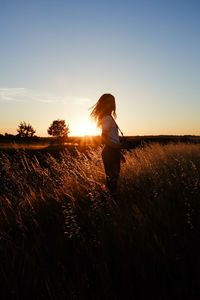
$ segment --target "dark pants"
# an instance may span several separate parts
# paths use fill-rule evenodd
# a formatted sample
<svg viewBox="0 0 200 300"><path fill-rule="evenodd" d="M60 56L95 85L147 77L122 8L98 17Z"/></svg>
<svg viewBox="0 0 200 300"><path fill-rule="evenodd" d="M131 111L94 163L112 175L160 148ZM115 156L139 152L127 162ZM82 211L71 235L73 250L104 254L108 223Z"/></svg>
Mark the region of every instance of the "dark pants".
<svg viewBox="0 0 200 300"><path fill-rule="evenodd" d="M106 146L105 146L102 152L102 157L105 171L106 175L106 185L108 189L109 189L111 193L116 193L117 189L117 182L119 177L120 169L120 149L110 148L112 147Z"/></svg>

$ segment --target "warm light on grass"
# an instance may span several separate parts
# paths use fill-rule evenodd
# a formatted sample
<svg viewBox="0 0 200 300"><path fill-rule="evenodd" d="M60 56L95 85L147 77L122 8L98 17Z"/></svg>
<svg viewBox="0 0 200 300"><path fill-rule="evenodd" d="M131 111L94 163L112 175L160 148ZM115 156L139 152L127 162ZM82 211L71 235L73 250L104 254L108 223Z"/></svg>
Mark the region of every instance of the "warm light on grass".
<svg viewBox="0 0 200 300"><path fill-rule="evenodd" d="M199 196L200 186L200 145L179 143L166 145L152 144L125 152L126 163L122 164L117 198L113 199L105 188L105 176L101 155L102 148L79 151L61 150L47 151L0 151L0 176L1 180L0 207L0 299L74 299L78 300L99 299L196 299L200 298L199 258L200 206Z"/></svg>

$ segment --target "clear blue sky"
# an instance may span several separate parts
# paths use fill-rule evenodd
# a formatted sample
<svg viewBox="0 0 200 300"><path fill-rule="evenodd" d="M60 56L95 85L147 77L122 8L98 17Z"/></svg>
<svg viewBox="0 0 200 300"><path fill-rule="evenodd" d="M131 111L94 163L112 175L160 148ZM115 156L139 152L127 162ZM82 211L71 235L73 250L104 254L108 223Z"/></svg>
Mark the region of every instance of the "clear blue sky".
<svg viewBox="0 0 200 300"><path fill-rule="evenodd" d="M200 0L122 0L97 0L0 0L0 133L16 133L17 126L22 120L31 123L36 130L36 134L42 136L47 135L47 128L54 119L65 119L71 129L71 135L80 134L79 128L83 126L89 116L88 108L92 106L104 92L110 92L116 97L118 118L119 125L126 135L161 134L200 134Z"/></svg>

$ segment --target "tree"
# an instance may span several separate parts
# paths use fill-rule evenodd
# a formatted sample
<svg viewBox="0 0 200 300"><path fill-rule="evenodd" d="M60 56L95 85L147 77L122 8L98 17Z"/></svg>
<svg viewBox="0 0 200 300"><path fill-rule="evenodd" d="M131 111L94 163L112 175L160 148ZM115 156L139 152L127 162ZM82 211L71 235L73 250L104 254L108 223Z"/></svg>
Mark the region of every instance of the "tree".
<svg viewBox="0 0 200 300"><path fill-rule="evenodd" d="M54 120L50 126L47 131L49 135L53 135L51 136L56 137L61 141L65 141L68 136L69 132L69 126L66 126L65 120L61 120L57 119L58 120Z"/></svg>
<svg viewBox="0 0 200 300"><path fill-rule="evenodd" d="M26 122L22 121L24 122L19 123L21 124L19 125L17 130L19 138L20 137L33 137L36 131L33 129L32 125L28 124L30 123L26 124Z"/></svg>

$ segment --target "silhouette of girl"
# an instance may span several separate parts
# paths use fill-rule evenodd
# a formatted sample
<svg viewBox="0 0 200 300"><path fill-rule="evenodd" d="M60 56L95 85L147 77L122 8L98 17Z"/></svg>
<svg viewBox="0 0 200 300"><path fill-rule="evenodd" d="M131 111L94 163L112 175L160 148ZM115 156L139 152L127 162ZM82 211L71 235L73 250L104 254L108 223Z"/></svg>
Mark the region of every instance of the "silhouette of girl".
<svg viewBox="0 0 200 300"><path fill-rule="evenodd" d="M94 106L92 107L91 116L97 123L97 126L102 129L102 140L104 147L102 153L102 157L105 171L106 175L106 185L112 195L116 195L117 191L117 184L119 176L120 170L120 156L121 158L120 149L120 142L118 130L118 127L114 119L116 118L116 108L115 99L113 95L109 94L103 94Z"/></svg>

